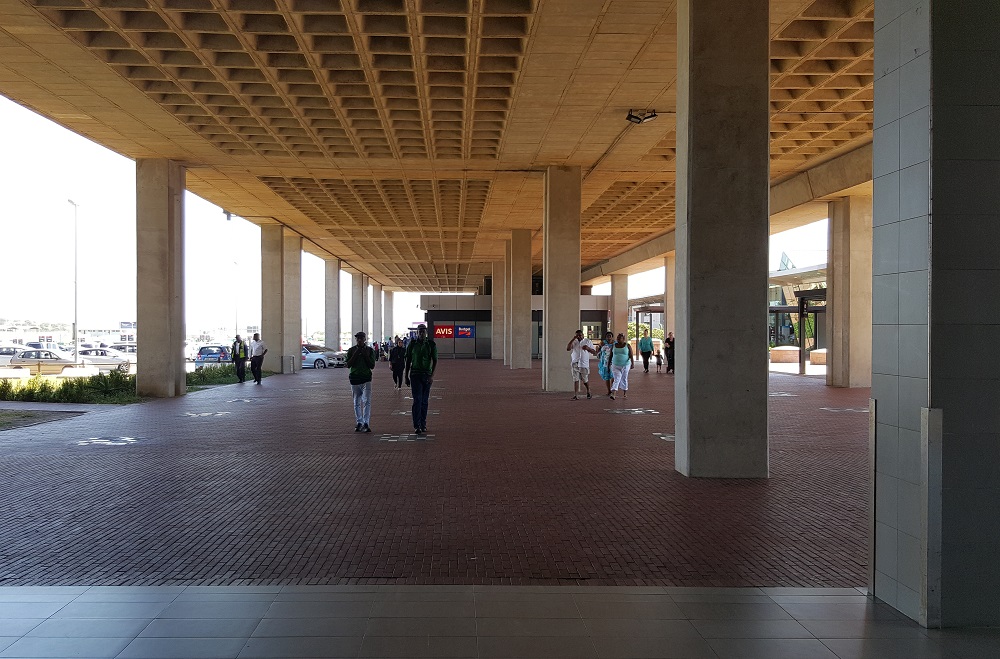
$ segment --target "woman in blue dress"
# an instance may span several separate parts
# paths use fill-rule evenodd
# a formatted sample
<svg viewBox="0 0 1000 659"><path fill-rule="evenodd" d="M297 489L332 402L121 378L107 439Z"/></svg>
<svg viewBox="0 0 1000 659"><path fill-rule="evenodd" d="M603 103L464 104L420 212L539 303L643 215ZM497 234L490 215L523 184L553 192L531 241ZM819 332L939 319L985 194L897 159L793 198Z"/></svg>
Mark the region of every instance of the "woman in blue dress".
<svg viewBox="0 0 1000 659"><path fill-rule="evenodd" d="M598 354L598 369L600 378L606 383L608 396L611 396L611 385L613 377L610 367L612 349L614 342L614 336L612 332L608 331L606 333Z"/></svg>

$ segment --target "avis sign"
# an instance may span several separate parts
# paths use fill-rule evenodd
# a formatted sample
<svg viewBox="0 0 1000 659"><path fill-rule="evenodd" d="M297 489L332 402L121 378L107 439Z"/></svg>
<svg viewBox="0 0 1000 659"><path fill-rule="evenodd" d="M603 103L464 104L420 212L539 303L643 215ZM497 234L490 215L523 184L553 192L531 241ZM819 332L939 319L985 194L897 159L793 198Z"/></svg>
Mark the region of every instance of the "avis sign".
<svg viewBox="0 0 1000 659"><path fill-rule="evenodd" d="M434 337L437 339L450 339L454 338L454 325L440 326L436 325L434 329Z"/></svg>

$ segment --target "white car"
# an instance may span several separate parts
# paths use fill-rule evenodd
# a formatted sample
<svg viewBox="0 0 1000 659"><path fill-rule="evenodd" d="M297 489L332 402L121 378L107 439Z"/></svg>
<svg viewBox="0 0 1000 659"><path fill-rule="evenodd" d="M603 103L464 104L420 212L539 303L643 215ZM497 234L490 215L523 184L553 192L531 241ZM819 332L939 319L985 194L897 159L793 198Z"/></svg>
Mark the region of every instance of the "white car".
<svg viewBox="0 0 1000 659"><path fill-rule="evenodd" d="M8 365L13 357L19 352L27 348L23 345L9 344L0 345L0 366L4 366Z"/></svg>
<svg viewBox="0 0 1000 659"><path fill-rule="evenodd" d="M112 370L118 370L127 373L131 365L131 358L126 354L110 348L84 348L79 351L79 355L84 363L94 366L103 371Z"/></svg>

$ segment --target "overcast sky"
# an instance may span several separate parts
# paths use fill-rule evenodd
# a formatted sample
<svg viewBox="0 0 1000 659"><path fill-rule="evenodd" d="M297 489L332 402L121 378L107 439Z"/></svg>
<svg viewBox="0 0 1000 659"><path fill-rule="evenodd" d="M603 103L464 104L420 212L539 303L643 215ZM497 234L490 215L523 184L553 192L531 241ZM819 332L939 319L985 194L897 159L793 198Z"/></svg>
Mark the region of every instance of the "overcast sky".
<svg viewBox="0 0 1000 659"><path fill-rule="evenodd" d="M68 200L79 203L78 275L80 328L116 327L120 321L135 321L135 163L0 97L0 232L0 318L58 322L73 322L73 207ZM194 195L186 193L186 324L189 335L220 328L260 324L260 242L258 226L236 217L228 222L220 208ZM826 262L826 225L825 221L772 236L770 269L776 270L783 250L798 268ZM324 321L324 264L319 258L303 252L302 277L304 334L323 328ZM642 297L664 292L663 268L629 277L629 297ZM394 308L396 332L422 319L416 294L396 294ZM342 274L342 327L350 329L350 275ZM594 294L609 294L610 285L595 287Z"/></svg>

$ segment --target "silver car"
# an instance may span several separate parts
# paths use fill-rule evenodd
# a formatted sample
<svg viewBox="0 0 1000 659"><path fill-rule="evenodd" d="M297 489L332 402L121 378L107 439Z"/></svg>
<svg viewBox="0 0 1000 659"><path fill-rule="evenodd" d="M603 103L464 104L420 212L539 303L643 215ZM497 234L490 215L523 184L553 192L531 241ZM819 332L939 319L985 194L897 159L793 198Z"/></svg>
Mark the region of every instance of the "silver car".
<svg viewBox="0 0 1000 659"><path fill-rule="evenodd" d="M327 347L308 344L302 346L302 368L312 368L323 369L329 367L343 367L345 364L345 353L333 350Z"/></svg>
<svg viewBox="0 0 1000 659"><path fill-rule="evenodd" d="M89 365L95 366L102 371L109 370L118 370L127 374L131 365L131 360L127 354L118 351L111 348L85 348L78 351L82 361Z"/></svg>

